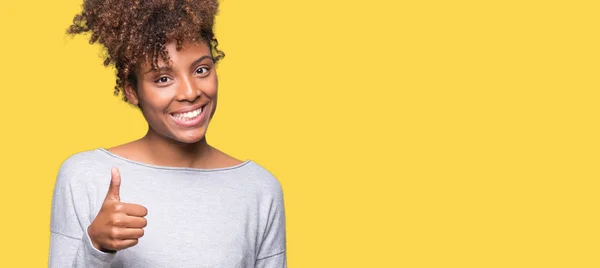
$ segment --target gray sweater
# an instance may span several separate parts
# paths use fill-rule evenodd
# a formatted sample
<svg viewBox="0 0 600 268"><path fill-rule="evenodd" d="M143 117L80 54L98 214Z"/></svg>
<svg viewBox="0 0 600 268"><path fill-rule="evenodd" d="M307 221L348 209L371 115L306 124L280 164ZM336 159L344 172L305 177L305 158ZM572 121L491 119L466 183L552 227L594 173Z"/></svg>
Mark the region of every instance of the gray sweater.
<svg viewBox="0 0 600 268"><path fill-rule="evenodd" d="M286 267L286 242L284 206L281 185L273 175L252 160L232 167L213 169L200 169L156 166L133 161L115 155L104 149L100 148L75 154L64 161L59 170L53 194L50 231L49 267L149 267L282 268ZM107 192L111 178L111 169L116 165L121 173L120 197L122 202L138 204L148 208L147 225L137 245L114 253L105 253L94 248L86 230L99 211Z"/></svg>

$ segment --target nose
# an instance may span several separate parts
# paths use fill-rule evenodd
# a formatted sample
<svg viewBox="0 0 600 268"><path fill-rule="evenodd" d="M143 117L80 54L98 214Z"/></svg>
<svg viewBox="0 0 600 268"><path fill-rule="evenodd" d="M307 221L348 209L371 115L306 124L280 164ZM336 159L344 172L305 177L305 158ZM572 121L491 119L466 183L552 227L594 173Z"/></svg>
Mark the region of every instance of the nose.
<svg viewBox="0 0 600 268"><path fill-rule="evenodd" d="M186 77L187 78L181 79L182 83L179 84L177 89L177 93L176 97L178 101L186 101L193 102L201 95L201 91L200 90L190 79Z"/></svg>

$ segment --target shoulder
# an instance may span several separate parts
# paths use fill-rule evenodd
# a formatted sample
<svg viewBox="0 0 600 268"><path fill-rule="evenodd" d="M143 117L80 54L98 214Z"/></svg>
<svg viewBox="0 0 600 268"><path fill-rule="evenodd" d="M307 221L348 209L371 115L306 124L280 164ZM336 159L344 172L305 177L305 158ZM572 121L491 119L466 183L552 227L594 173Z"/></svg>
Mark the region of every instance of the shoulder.
<svg viewBox="0 0 600 268"><path fill-rule="evenodd" d="M62 163L60 167L60 172L73 172L79 169L84 169L97 164L102 156L102 152L100 152L98 148L93 150L89 150L75 153L67 157Z"/></svg>
<svg viewBox="0 0 600 268"><path fill-rule="evenodd" d="M94 173L103 168L106 163L106 156L103 152L98 149L94 149L75 153L69 156L64 160L60 166L58 173L57 181L60 183L62 181L66 183L72 183L74 178L89 177L81 175L88 175L86 174Z"/></svg>
<svg viewBox="0 0 600 268"><path fill-rule="evenodd" d="M249 161L245 163L248 175L253 182L257 183L262 191L267 193L271 195L282 195L282 186L280 182L274 174L258 163L253 161Z"/></svg>

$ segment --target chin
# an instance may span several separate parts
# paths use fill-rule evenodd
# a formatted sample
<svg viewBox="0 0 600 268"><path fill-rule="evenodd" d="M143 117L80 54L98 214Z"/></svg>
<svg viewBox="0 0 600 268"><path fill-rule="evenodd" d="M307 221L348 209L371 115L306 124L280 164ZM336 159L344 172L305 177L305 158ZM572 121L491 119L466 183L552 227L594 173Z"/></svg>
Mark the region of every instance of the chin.
<svg viewBox="0 0 600 268"><path fill-rule="evenodd" d="M191 144L197 143L201 141L205 138L205 134L204 133L198 134L192 134L180 136L176 138L176 140L182 143Z"/></svg>

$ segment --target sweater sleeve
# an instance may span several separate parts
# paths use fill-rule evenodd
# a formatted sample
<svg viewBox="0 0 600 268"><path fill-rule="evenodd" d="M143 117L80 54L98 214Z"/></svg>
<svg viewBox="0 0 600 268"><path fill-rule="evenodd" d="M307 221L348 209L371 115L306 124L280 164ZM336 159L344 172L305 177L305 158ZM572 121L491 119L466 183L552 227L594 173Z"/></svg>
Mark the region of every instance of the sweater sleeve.
<svg viewBox="0 0 600 268"><path fill-rule="evenodd" d="M260 247L258 257L256 261L255 268L287 268L286 247L286 237L285 214L284 204L281 186L277 180L274 184L274 192L270 203L269 214L266 227Z"/></svg>
<svg viewBox="0 0 600 268"><path fill-rule="evenodd" d="M92 244L87 232L87 228L91 222L90 216L91 206L91 201L88 193L89 185L86 184L87 180L86 175L86 163L80 159L81 155L74 155L67 159L61 166L58 173L53 194L51 214L50 235L50 244L48 264L50 268L67 267L87 267L91 268L102 267L108 267L116 254L108 253L97 250Z"/></svg>

